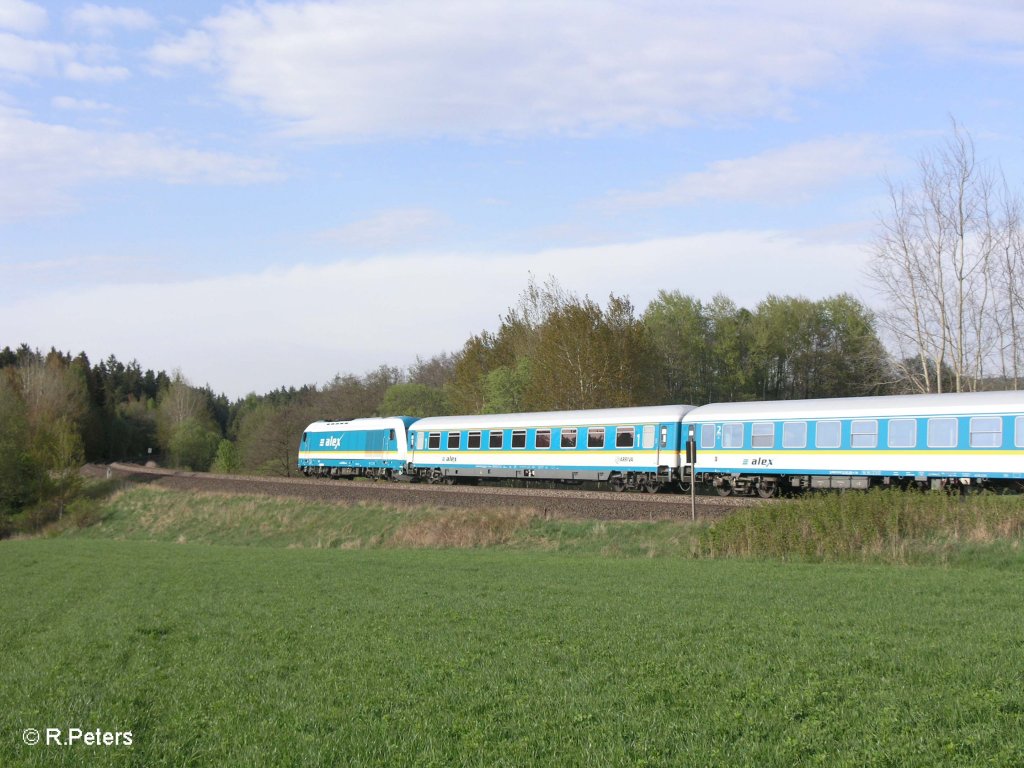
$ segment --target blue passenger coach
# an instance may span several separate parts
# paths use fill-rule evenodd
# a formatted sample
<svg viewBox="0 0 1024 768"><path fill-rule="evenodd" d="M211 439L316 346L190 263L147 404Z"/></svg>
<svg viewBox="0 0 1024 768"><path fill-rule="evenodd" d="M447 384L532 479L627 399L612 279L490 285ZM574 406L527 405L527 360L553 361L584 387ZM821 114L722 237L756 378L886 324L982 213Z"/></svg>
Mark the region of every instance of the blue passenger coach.
<svg viewBox="0 0 1024 768"><path fill-rule="evenodd" d="M1024 392L1009 391L788 401L714 404L694 409L683 420L696 441L696 476L715 487L720 494L755 493L768 497L788 488L867 488L875 484L917 485L938 488L953 485L1019 486L1024 478Z"/></svg>
<svg viewBox="0 0 1024 768"><path fill-rule="evenodd" d="M680 482L681 420L691 406L662 406L556 412L420 418L409 431L409 473L421 480L449 483L508 478L570 482L593 481L607 483L615 490L635 489L652 492Z"/></svg>
<svg viewBox="0 0 1024 768"><path fill-rule="evenodd" d="M302 436L298 453L298 468L308 476L354 477L393 478L403 472L407 461L407 429L416 419L406 417L356 419L349 421L317 421L308 426Z"/></svg>

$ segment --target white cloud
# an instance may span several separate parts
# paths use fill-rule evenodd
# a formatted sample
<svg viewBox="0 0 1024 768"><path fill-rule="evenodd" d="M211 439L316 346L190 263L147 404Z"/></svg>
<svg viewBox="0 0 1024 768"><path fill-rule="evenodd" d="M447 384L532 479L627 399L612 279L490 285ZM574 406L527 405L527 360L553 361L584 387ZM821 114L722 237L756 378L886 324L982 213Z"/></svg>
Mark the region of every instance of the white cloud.
<svg viewBox="0 0 1024 768"><path fill-rule="evenodd" d="M141 9L126 7L100 6L88 2L68 14L68 21L72 28L85 30L90 34L99 36L108 34L115 29L123 29L133 31L149 29L156 26L156 20L147 12Z"/></svg>
<svg viewBox="0 0 1024 768"><path fill-rule="evenodd" d="M71 47L63 44L24 39L16 35L0 32L0 72L21 76L52 76L58 73L61 63L71 59L75 53Z"/></svg>
<svg viewBox="0 0 1024 768"><path fill-rule="evenodd" d="M0 176L0 216L10 218L65 209L72 206L70 192L80 184L106 180L148 178L170 183L239 184L263 182L276 178L276 170L273 164L263 160L173 146L151 135L135 133L97 133L64 126L33 121L15 112L0 110L0 166L5 170Z"/></svg>
<svg viewBox="0 0 1024 768"><path fill-rule="evenodd" d="M446 218L437 211L425 208L404 208L379 212L371 217L350 223L338 228L320 233L319 238L341 244L347 247L363 250L378 250L410 245L430 238L447 223Z"/></svg>
<svg viewBox="0 0 1024 768"><path fill-rule="evenodd" d="M702 201L741 201L780 202L805 195L824 186L837 184L855 177L876 176L882 173L891 161L890 152L880 140L873 136L825 139L798 144L748 157L714 162L706 170L685 174L657 190L649 192L620 193L611 197L612 205L620 207L652 207L682 205Z"/></svg>
<svg viewBox="0 0 1024 768"><path fill-rule="evenodd" d="M149 52L156 65L197 64L220 71L226 94L275 116L295 133L331 138L419 135L475 136L597 133L612 128L641 128L684 125L696 120L786 113L797 91L856 74L868 66L876 48L896 44L939 53L986 56L993 45L1019 48L1024 42L1024 9L1009 0L967 5L955 0L919 0L902 4L881 0L822 4L799 0L742 0L730 3L588 0L504 2L500 0L437 0L429 3L381 0L377 2L261 4L228 8L178 40L163 42Z"/></svg>
<svg viewBox="0 0 1024 768"><path fill-rule="evenodd" d="M21 0L0 0L0 28L23 33L36 33L47 25L47 11L39 5Z"/></svg>
<svg viewBox="0 0 1024 768"><path fill-rule="evenodd" d="M88 65L72 61L65 68L65 74L67 78L74 81L95 82L114 82L126 80L131 76L127 68L119 66L110 66Z"/></svg>
<svg viewBox="0 0 1024 768"><path fill-rule="evenodd" d="M113 105L88 99L83 99L65 96L56 96L51 99L51 103L55 108L63 110L85 112L92 112L112 110Z"/></svg>
<svg viewBox="0 0 1024 768"><path fill-rule="evenodd" d="M722 291L741 305L752 307L770 292L816 298L855 289L865 255L859 245L809 242L793 235L770 232L723 232L700 236L494 256L474 253L412 253L401 256L305 266L188 282L91 287L28 299L0 308L0 326L10 338L37 346L139 359L146 368L181 369L191 379L236 396L280 386L329 381L339 371L360 373L384 363L406 366L419 356L457 350L473 332L497 328L500 314L515 303L531 272L541 279L553 274L568 289L603 302L610 293L629 296L641 312L660 287L707 299Z"/></svg>

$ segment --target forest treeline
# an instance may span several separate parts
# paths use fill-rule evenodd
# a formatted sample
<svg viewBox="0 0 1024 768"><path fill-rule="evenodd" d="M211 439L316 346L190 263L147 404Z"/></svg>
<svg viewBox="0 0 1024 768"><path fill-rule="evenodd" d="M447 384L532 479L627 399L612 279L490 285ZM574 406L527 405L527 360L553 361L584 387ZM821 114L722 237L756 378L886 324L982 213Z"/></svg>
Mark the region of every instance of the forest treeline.
<svg viewBox="0 0 1024 768"><path fill-rule="evenodd" d="M387 416L593 408L651 404L858 395L899 390L885 351L875 332L872 313L852 296L841 295L819 301L771 296L749 311L721 295L706 303L675 291L664 291L640 314L626 297L611 295L605 304L569 292L552 279L542 285L533 280L496 329L472 336L459 351L418 360L407 370L385 365L366 374L340 373L326 385L285 388L232 401L208 387L195 387L179 372L143 370L137 360L125 363L112 356L93 364L84 353L42 352L24 346L0 349L0 534L60 517L79 489L78 468L86 462L134 461L198 470L288 475L295 471L297 445L303 428L313 420Z"/></svg>

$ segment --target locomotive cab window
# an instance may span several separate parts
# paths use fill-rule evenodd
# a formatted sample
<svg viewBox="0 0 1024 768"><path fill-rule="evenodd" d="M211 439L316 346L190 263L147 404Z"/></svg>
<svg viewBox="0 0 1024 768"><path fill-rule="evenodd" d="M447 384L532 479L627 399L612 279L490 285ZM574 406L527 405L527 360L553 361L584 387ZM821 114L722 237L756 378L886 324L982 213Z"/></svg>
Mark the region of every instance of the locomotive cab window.
<svg viewBox="0 0 1024 768"><path fill-rule="evenodd" d="M475 432L469 432L467 436L467 449L481 449L481 432L477 431Z"/></svg>
<svg viewBox="0 0 1024 768"><path fill-rule="evenodd" d="M957 446L957 418L928 418L927 435L927 444L929 448L953 448Z"/></svg>
<svg viewBox="0 0 1024 768"><path fill-rule="evenodd" d="M815 448L839 448L841 444L841 422L837 421L819 421L816 426Z"/></svg>
<svg viewBox="0 0 1024 768"><path fill-rule="evenodd" d="M435 433L429 433L428 438L428 449L439 449L441 442L441 432Z"/></svg>
<svg viewBox="0 0 1024 768"><path fill-rule="evenodd" d="M713 424L702 424L700 431L700 447L703 449L713 449L716 445L716 426Z"/></svg>
<svg viewBox="0 0 1024 768"><path fill-rule="evenodd" d="M562 428L560 438L560 447L566 449L574 449L577 445L577 429L573 428Z"/></svg>
<svg viewBox="0 0 1024 768"><path fill-rule="evenodd" d="M999 448L1002 444L1002 419L998 417L975 417L970 420L970 448Z"/></svg>
<svg viewBox="0 0 1024 768"><path fill-rule="evenodd" d="M724 449L737 448L742 448L743 444L743 424L736 423L722 425L722 446Z"/></svg>
<svg viewBox="0 0 1024 768"><path fill-rule="evenodd" d="M752 424L751 441L752 448L770 448L774 446L775 424L771 422L758 422Z"/></svg>
<svg viewBox="0 0 1024 768"><path fill-rule="evenodd" d="M460 446L461 433L457 432L449 432L447 440L447 446L448 450L458 450Z"/></svg>
<svg viewBox="0 0 1024 768"><path fill-rule="evenodd" d="M618 427L616 430L616 440L615 444L617 448L630 448L634 447L635 437L635 431L633 427Z"/></svg>
<svg viewBox="0 0 1024 768"><path fill-rule="evenodd" d="M878 439L878 422L875 420L853 420L851 423L851 448L876 448Z"/></svg>
<svg viewBox="0 0 1024 768"><path fill-rule="evenodd" d="M915 448L917 441L917 422L913 419L891 419L888 424L888 447L893 448Z"/></svg>
<svg viewBox="0 0 1024 768"><path fill-rule="evenodd" d="M527 434L525 430L513 430L511 438L511 447L514 449L522 449L526 448L526 440Z"/></svg>
<svg viewBox="0 0 1024 768"><path fill-rule="evenodd" d="M587 432L588 444L587 442L588 448L603 448L605 443L605 432L604 428L588 428Z"/></svg>
<svg viewBox="0 0 1024 768"><path fill-rule="evenodd" d="M547 449L551 447L551 430L537 430L535 434L535 447L538 449Z"/></svg>
<svg viewBox="0 0 1024 768"><path fill-rule="evenodd" d="M783 427L782 440L783 448L796 449L801 449L806 447L807 443L807 422L799 421L801 422L784 422Z"/></svg>
<svg viewBox="0 0 1024 768"><path fill-rule="evenodd" d="M489 435L489 447L492 449L501 449L503 446L503 432L496 430L492 430Z"/></svg>

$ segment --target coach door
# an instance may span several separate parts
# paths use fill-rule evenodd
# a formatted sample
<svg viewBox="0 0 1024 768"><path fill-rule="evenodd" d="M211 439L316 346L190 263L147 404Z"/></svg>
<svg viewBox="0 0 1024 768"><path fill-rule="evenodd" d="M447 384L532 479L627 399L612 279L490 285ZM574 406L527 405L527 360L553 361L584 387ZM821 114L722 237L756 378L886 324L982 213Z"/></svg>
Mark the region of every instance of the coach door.
<svg viewBox="0 0 1024 768"><path fill-rule="evenodd" d="M670 456L668 456L668 425L659 425L656 427L651 426L652 433L654 429L657 429L657 435L654 441L656 445L656 449L657 467L667 463ZM652 438L655 436L652 434Z"/></svg>

